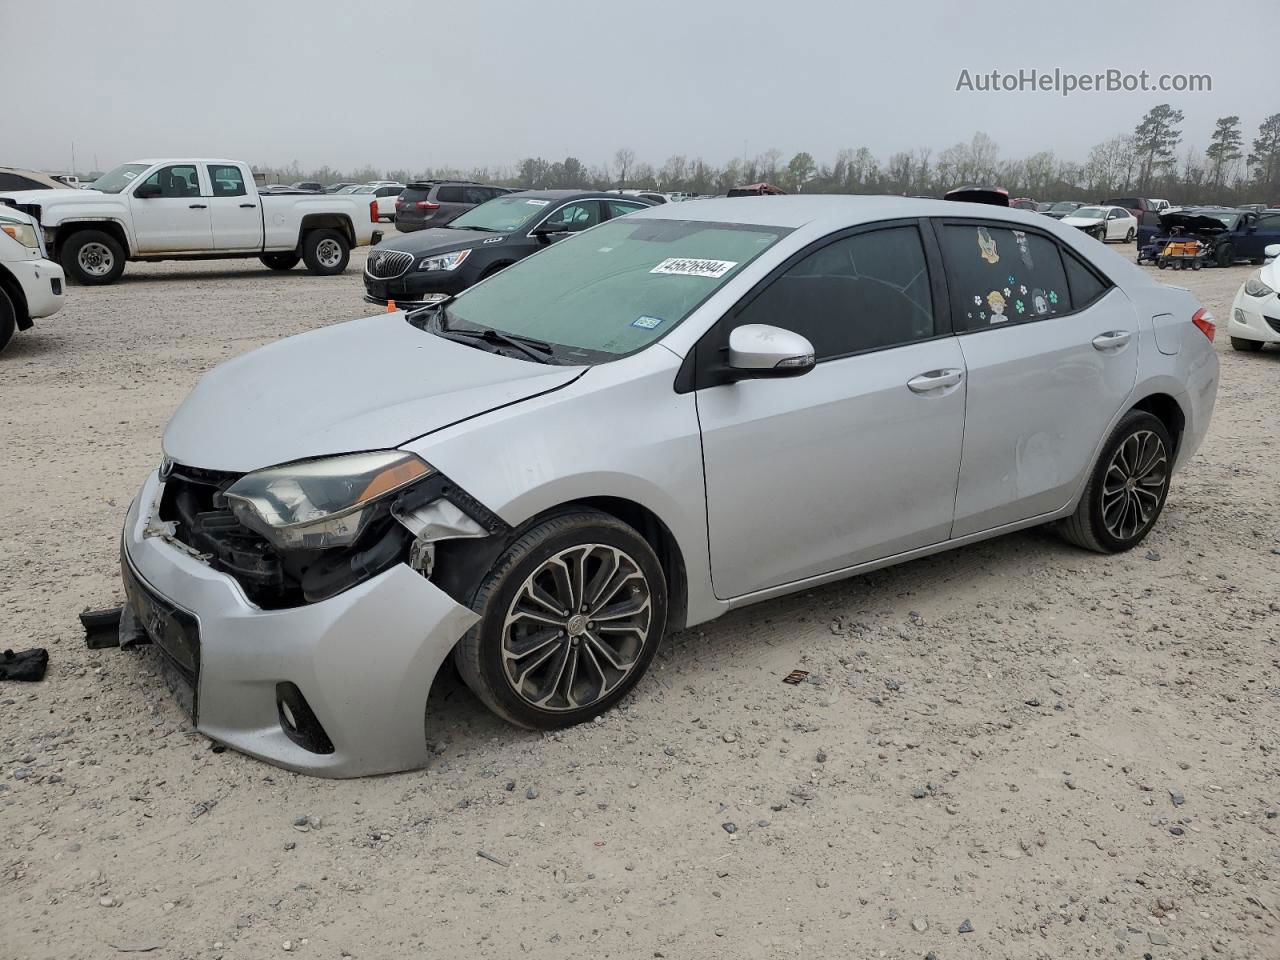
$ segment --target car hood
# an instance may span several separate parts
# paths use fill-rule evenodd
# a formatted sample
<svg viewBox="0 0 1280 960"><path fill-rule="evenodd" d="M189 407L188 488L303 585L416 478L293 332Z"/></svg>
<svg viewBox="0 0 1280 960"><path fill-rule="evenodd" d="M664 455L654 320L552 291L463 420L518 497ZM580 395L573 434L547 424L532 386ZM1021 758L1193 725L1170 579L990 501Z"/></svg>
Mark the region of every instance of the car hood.
<svg viewBox="0 0 1280 960"><path fill-rule="evenodd" d="M1103 222L1103 218L1083 217L1079 217L1069 214L1061 218L1062 222L1067 225L1076 226L1089 226L1099 224Z"/></svg>
<svg viewBox="0 0 1280 960"><path fill-rule="evenodd" d="M398 446L412 439L498 408L565 386L583 374L585 367L550 366L500 355L435 336L409 325L401 311L339 324L282 340L225 363L206 374L172 417L163 435L163 453L185 465L240 473L307 458Z"/></svg>
<svg viewBox="0 0 1280 960"><path fill-rule="evenodd" d="M0 191L0 197L18 204L39 203L45 203L55 200L59 202L75 202L98 198L105 195L96 190L69 188L62 189L51 188L16 191Z"/></svg>
<svg viewBox="0 0 1280 960"><path fill-rule="evenodd" d="M1200 232L1224 232L1226 228L1222 221L1209 216L1187 212L1172 212L1159 215L1159 219L1162 231L1167 232L1176 227L1181 227L1185 230Z"/></svg>
<svg viewBox="0 0 1280 960"><path fill-rule="evenodd" d="M378 245L374 250L385 249L407 252L416 256L431 254L441 254L479 246L487 242L495 244L506 238L507 234L470 230L439 228L429 228L389 239Z"/></svg>

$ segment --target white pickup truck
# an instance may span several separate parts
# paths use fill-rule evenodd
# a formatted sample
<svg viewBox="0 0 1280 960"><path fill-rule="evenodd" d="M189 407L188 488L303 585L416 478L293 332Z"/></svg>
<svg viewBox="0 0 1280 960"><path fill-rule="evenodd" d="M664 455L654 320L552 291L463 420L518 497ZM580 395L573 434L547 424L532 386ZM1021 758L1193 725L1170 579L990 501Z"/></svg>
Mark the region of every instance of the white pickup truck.
<svg viewBox="0 0 1280 960"><path fill-rule="evenodd" d="M117 167L82 190L0 192L0 203L19 208L39 221L47 247L71 279L83 284L109 284L121 277L126 261L189 260L257 257L272 270L290 270L302 259L314 275L340 274L348 265L350 248L380 241L376 200L364 197L301 193L259 194L249 167L239 161L182 158L137 161Z"/></svg>

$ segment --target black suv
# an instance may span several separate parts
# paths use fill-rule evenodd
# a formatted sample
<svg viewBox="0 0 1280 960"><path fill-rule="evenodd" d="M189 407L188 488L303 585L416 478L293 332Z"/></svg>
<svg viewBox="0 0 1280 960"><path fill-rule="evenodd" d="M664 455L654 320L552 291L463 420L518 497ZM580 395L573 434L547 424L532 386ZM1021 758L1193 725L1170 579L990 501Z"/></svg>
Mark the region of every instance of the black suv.
<svg viewBox="0 0 1280 960"><path fill-rule="evenodd" d="M476 206L502 195L513 192L511 188L479 184L474 181L444 180L411 181L400 194L396 204L395 225L400 232L408 232L444 225Z"/></svg>
<svg viewBox="0 0 1280 960"><path fill-rule="evenodd" d="M596 224L652 206L649 201L636 197L576 190L511 192L474 208L447 225L418 233L413 237L393 236L369 250L364 275L367 302L383 304L394 299L400 307L410 307L437 302L459 293L501 269L557 241Z"/></svg>

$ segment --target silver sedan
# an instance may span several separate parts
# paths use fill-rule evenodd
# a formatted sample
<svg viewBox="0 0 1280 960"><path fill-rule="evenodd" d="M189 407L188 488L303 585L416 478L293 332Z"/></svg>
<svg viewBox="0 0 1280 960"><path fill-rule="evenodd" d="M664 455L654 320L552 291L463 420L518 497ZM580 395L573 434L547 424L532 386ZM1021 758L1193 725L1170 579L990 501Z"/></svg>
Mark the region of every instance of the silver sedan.
<svg viewBox="0 0 1280 960"><path fill-rule="evenodd" d="M1174 470L1194 453L1208 426L1218 385L1213 320L1186 291L1154 283L1139 268L1072 228L1021 210L929 200L812 196L706 200L651 208L557 242L441 305L322 328L230 361L203 378L164 431L164 462L147 480L125 519L122 564L130 600L122 631L160 646L201 731L240 750L299 771L337 777L405 769L427 762L424 710L434 675L449 656L481 700L516 725L545 729L582 722L619 703L642 677L664 635L758 601L1038 524L1056 524L1069 541L1100 553L1132 549L1158 521Z"/></svg>

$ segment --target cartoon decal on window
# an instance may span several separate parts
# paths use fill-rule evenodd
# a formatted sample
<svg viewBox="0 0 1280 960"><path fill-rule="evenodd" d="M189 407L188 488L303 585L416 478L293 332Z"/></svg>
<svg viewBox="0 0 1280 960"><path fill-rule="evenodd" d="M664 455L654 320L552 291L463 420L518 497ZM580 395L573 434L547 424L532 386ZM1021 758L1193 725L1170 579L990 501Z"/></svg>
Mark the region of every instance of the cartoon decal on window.
<svg viewBox="0 0 1280 960"><path fill-rule="evenodd" d="M997 245L985 227L977 227L977 239L982 258L990 264L995 264L999 262L999 257Z"/></svg>
<svg viewBox="0 0 1280 960"><path fill-rule="evenodd" d="M1006 303L1004 295L998 290L993 290L988 294L987 299L991 311L990 324L1005 322L1008 318L1004 314Z"/></svg>
<svg viewBox="0 0 1280 960"><path fill-rule="evenodd" d="M1049 303L1045 291L1037 288L1032 291L1032 304L1033 310L1036 315L1043 315L1048 313L1049 307Z"/></svg>
<svg viewBox="0 0 1280 960"><path fill-rule="evenodd" d="M1012 231L1016 243L1018 247L1020 258L1028 270L1034 270L1034 263L1029 248L1027 237L1025 233L1020 231Z"/></svg>

